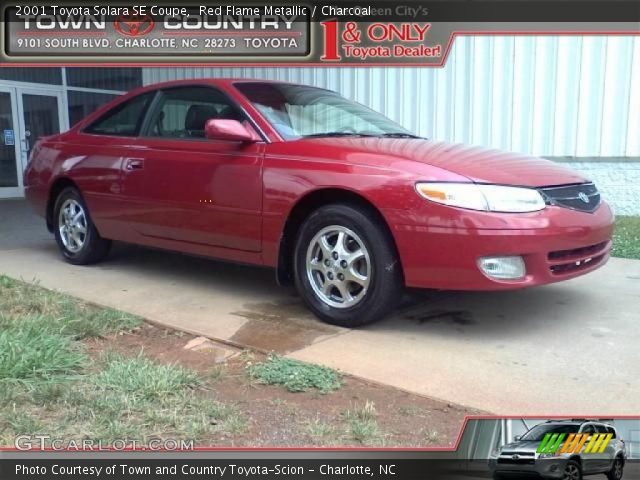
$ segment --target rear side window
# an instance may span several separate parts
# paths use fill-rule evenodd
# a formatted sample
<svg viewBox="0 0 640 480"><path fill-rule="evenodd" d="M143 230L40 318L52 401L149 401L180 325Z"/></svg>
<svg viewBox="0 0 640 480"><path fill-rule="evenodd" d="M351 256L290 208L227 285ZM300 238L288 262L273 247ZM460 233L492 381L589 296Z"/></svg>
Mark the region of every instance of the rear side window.
<svg viewBox="0 0 640 480"><path fill-rule="evenodd" d="M608 426L606 428L608 433L613 435L613 439L617 438L616 432L615 428Z"/></svg>
<svg viewBox="0 0 640 480"><path fill-rule="evenodd" d="M85 133L101 135L110 135L131 137L137 135L144 119L144 117L155 92L150 92L137 96L113 108L84 130Z"/></svg>

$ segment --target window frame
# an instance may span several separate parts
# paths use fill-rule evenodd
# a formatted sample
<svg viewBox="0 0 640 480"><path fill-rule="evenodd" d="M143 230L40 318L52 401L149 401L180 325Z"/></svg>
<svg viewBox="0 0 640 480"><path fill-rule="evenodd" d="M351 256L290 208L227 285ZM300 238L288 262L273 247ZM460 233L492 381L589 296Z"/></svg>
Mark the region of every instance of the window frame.
<svg viewBox="0 0 640 480"><path fill-rule="evenodd" d="M158 96L158 90L147 90L136 95L125 99L110 108L96 119L81 128L80 133L87 135L106 137L131 138L139 138L143 127L146 123L150 108L152 107ZM141 119L137 124L135 133L132 135L125 135L113 133L103 133L88 131L98 123L102 121L107 117L114 114L117 109L122 109L130 103L146 95L150 95L150 100L142 112Z"/></svg>
<svg viewBox="0 0 640 480"><path fill-rule="evenodd" d="M208 89L218 94L237 110L259 135L263 142L268 142L267 137L242 105L234 99L225 91L209 84L203 84L196 83L192 84L170 86L158 89L154 98L150 104L147 110L144 121L140 128L138 137L149 140L166 141L208 142L212 141L206 138L172 137L153 136L149 134L152 120L158 112L162 105L163 96L169 91L199 88L203 88ZM229 143L223 139L219 141Z"/></svg>
<svg viewBox="0 0 640 480"><path fill-rule="evenodd" d="M92 91L73 89L66 89L63 93L66 103L66 110L68 119L69 127L72 128L82 124L92 113L84 114L79 120L72 122L71 108L72 106L71 97L76 94L93 95L104 95L113 97L108 101L98 106L94 111L97 111L107 105L119 99L123 98L123 94L114 92L110 93L99 91Z"/></svg>
<svg viewBox="0 0 640 480"><path fill-rule="evenodd" d="M580 433L587 433L590 435L598 433L596 428L595 424L591 423L584 423L580 429ZM592 431L588 432L587 429L588 428L594 431Z"/></svg>
<svg viewBox="0 0 640 480"><path fill-rule="evenodd" d="M608 430L607 426L603 424L594 424L596 431L596 433L601 434L606 434L610 433Z"/></svg>

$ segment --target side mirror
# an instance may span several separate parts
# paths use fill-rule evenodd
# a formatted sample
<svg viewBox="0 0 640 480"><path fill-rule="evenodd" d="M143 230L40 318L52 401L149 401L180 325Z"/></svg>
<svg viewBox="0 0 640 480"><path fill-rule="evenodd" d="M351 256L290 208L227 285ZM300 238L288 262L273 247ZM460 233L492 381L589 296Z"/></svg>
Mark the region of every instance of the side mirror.
<svg viewBox="0 0 640 480"><path fill-rule="evenodd" d="M243 124L236 120L220 119L211 119L206 121L205 128L205 136L207 139L233 141L247 143L255 142L258 140L255 136L253 132L249 131Z"/></svg>
<svg viewBox="0 0 640 480"><path fill-rule="evenodd" d="M514 437L514 441L516 441L516 442L521 440L522 436L520 435L518 435Z"/></svg>

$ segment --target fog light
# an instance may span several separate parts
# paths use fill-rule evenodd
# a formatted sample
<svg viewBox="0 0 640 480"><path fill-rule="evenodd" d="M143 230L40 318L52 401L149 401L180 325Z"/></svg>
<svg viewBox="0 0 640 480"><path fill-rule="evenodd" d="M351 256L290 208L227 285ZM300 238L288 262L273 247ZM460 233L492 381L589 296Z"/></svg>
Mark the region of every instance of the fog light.
<svg viewBox="0 0 640 480"><path fill-rule="evenodd" d="M506 256L504 257L484 257L479 259L478 264L481 270L487 275L492 278L504 280L512 280L524 278L526 272L525 263L521 256Z"/></svg>

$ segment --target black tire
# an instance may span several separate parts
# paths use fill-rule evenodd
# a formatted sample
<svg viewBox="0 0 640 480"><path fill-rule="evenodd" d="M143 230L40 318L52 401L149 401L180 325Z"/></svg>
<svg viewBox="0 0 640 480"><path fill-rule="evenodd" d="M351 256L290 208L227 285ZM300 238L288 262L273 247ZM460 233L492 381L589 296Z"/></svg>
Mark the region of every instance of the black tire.
<svg viewBox="0 0 640 480"><path fill-rule="evenodd" d="M62 255L67 262L76 265L86 265L96 263L104 259L107 255L111 246L111 241L101 237L94 225L87 207L81 195L77 189L73 187L67 187L58 196L54 205L53 222L55 238ZM78 245L74 243L72 247L65 245L61 231L62 222L60 211L67 202L74 202L82 208L84 217L85 234L80 236L83 239L81 247L75 251Z"/></svg>
<svg viewBox="0 0 640 480"><path fill-rule="evenodd" d="M353 328L374 322L384 317L398 304L403 292L403 279L400 262L392 239L387 230L377 222L378 218L366 209L354 206L339 204L332 204L321 207L308 216L300 228L294 253L294 269L295 283L298 291L311 311L325 322L344 327ZM335 226L347 229L358 237L368 255L365 261L368 281L366 288L347 280L348 286L362 294L355 305L337 308L329 304L315 291L307 272L307 256L316 236L325 230ZM335 263L336 278L341 276L339 259ZM347 242L355 242L352 236ZM319 274L326 282L327 278ZM327 277L333 273L326 273Z"/></svg>
<svg viewBox="0 0 640 480"><path fill-rule="evenodd" d="M624 460L618 456L614 461L612 468L606 475L609 480L621 480L623 476L624 471Z"/></svg>
<svg viewBox="0 0 640 480"><path fill-rule="evenodd" d="M568 460L565 466L564 474L563 479L566 480L582 480L583 476L582 471L580 464L573 460ZM573 477L569 475L569 471L577 472L577 477L573 475Z"/></svg>

